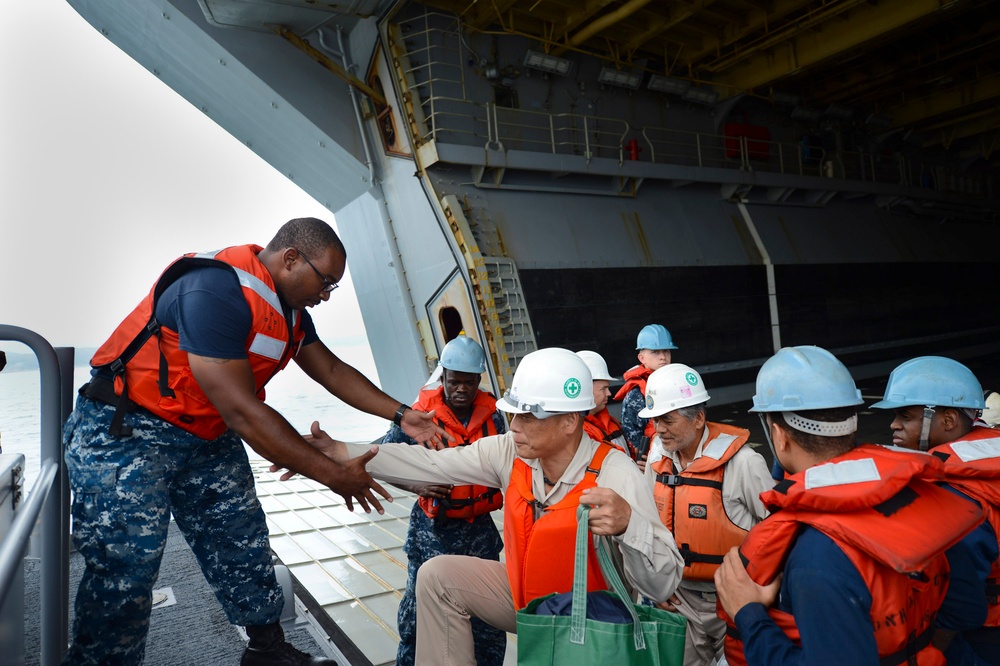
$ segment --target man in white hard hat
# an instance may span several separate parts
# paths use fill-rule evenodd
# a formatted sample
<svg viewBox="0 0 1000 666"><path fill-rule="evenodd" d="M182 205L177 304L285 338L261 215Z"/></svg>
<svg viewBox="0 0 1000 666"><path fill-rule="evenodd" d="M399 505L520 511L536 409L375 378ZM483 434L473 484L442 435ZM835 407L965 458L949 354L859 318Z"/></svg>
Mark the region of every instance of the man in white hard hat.
<svg viewBox="0 0 1000 666"><path fill-rule="evenodd" d="M638 364L624 373L625 383L613 398L622 401L621 415L623 428L627 439L636 447L641 468L645 468L645 460L654 431L652 424L637 413L644 408L646 383L651 373L658 369L671 363L673 350L677 349L668 330L662 324L650 324L643 327L637 336L636 347Z"/></svg>
<svg viewBox="0 0 1000 666"><path fill-rule="evenodd" d="M416 634L416 579L420 567L433 557L444 554L465 555L498 561L503 543L491 513L502 507L503 497L499 488L476 485L429 484L398 484L420 496L413 506L403 549L408 559L407 584L397 612L397 624L400 641L397 651L396 666L412 666L415 662ZM434 414L435 421L453 438L445 445L451 447L476 445L481 438L506 433L506 421L497 410L495 397L479 387L487 362L485 351L475 340L461 334L444 345L430 385L421 390L412 408ZM473 619L473 632L476 663L480 666L502 666L507 644L506 633L477 619ZM412 445L419 444L394 424L383 438L383 442L402 442Z"/></svg>
<svg viewBox="0 0 1000 666"><path fill-rule="evenodd" d="M610 383L614 378L610 375L604 358L596 352L587 350L575 352L587 365L592 374L595 406L588 414L584 423L584 429L588 436L597 441L608 443L618 448L635 460L637 456L636 451L624 434L621 423L610 414L607 407L608 401L611 397Z"/></svg>
<svg viewBox="0 0 1000 666"><path fill-rule="evenodd" d="M421 566L417 582L417 663L442 665L474 663L470 617L477 617L505 631L516 632L515 612L533 598L554 592L565 593L572 588L576 510L581 503L591 506L589 525L592 534L610 536L621 558L627 584L659 604L675 592L684 563L669 531L660 522L647 484L635 464L615 447L594 441L583 432L584 417L594 406L591 374L585 363L570 350L551 348L531 352L520 361L508 392L496 403L499 409L513 415L508 434L480 439L476 446L451 448L439 451L400 444L383 444L367 467L372 474L389 482L472 483L503 488L506 564L453 554L434 558ZM336 461L365 454L371 447L333 441L314 424L314 446ZM588 567L588 589L605 589L595 557Z"/></svg>
<svg viewBox="0 0 1000 666"><path fill-rule="evenodd" d="M759 369L752 411L760 413L772 451L788 475L761 498L770 515L752 528L741 546L730 550L715 575L719 601L731 632L727 632L725 654L729 666L772 666L782 664L944 664L943 656L932 642L935 617L945 597L949 567L943 549L973 530L984 518L976 505L935 484L943 468L938 459L856 442L857 407L864 403L848 369L827 350L811 346L782 348Z"/></svg>
<svg viewBox="0 0 1000 666"><path fill-rule="evenodd" d="M638 415L651 419L665 454L660 460L648 463L645 473L652 485L654 498L662 521L671 531L685 561L683 580L674 595L659 607L681 613L687 620L684 666L708 665L721 656L726 632L725 622L718 617L714 573L730 549L741 544L749 529L765 518L766 511L758 495L774 486L767 464L761 455L745 445L750 434L746 429L707 421L705 407L710 397L698 372L684 364L670 364L650 374L646 389L646 406Z"/></svg>

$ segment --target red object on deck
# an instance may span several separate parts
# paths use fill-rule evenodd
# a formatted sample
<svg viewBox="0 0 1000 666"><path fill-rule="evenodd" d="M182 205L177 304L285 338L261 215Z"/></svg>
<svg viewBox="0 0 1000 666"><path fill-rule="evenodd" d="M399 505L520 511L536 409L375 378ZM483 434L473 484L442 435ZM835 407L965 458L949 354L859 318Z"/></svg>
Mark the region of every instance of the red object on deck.
<svg viewBox="0 0 1000 666"><path fill-rule="evenodd" d="M638 143L637 139L631 139L626 144L626 148L628 155L628 159L634 161L638 161L638 155L642 150Z"/></svg>
<svg viewBox="0 0 1000 666"><path fill-rule="evenodd" d="M770 146L769 142L771 138L769 127L740 123L727 123L724 127L724 135L725 155L729 158L736 158L741 156L740 144L744 137L746 141L747 152L750 159L759 160L768 160L770 156Z"/></svg>

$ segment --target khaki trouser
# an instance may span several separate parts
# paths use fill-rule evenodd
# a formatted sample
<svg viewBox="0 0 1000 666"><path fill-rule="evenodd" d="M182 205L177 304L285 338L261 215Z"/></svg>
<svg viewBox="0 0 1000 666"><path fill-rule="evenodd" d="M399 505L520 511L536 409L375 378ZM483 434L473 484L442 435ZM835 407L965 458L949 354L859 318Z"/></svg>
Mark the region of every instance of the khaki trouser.
<svg viewBox="0 0 1000 666"><path fill-rule="evenodd" d="M416 589L417 619L416 644L416 666L466 666L475 663L473 638L470 617L476 617L491 625L507 632L516 632L516 617L505 564L468 556L442 555L427 560L418 571Z"/></svg>
<svg viewBox="0 0 1000 666"><path fill-rule="evenodd" d="M722 655L726 630L725 622L717 616L716 595L712 592L700 592L681 587L676 590L675 594L682 602L676 605L677 612L687 619L687 625L685 641L684 666L708 666L718 657Z"/></svg>

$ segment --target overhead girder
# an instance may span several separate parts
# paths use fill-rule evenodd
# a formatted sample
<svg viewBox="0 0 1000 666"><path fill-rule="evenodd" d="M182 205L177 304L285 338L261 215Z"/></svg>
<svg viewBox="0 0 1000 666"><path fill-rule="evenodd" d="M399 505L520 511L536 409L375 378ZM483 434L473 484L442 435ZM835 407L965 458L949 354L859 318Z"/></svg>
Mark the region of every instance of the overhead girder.
<svg viewBox="0 0 1000 666"><path fill-rule="evenodd" d="M470 2L465 14L461 14L463 22L475 31L483 30L492 23L496 22L504 25L507 21L505 14L516 4L517 0L493 0L487 3Z"/></svg>
<svg viewBox="0 0 1000 666"><path fill-rule="evenodd" d="M761 50L739 63L726 69L717 80L734 89L747 91L770 84L789 74L815 65L880 37L885 33L899 28L939 10L944 3L940 0L883 0L876 5L862 4L854 5L848 20L822 23L822 39L818 39L815 34L798 34L766 51Z"/></svg>
<svg viewBox="0 0 1000 666"><path fill-rule="evenodd" d="M696 49L691 49L684 57L685 63L692 66L711 56L719 56L724 48L731 46L740 40L762 30L768 30L770 26L781 25L784 19L808 5L808 0L778 0L762 6L758 3L751 3L751 8L739 29L732 24L725 25L712 36L704 40L703 45Z"/></svg>
<svg viewBox="0 0 1000 666"><path fill-rule="evenodd" d="M650 21L648 29L640 32L626 44L626 49L635 50L657 35L671 29L692 16L700 10L711 6L716 0L706 0L698 5L679 3L672 5L668 16L657 16Z"/></svg>
<svg viewBox="0 0 1000 666"><path fill-rule="evenodd" d="M991 76L957 86L946 91L921 98L897 106L890 111L893 122L892 127L902 127L911 125L957 111L967 106L1000 97L1000 72Z"/></svg>
<svg viewBox="0 0 1000 666"><path fill-rule="evenodd" d="M925 42L918 47L901 49L891 54L883 49L866 58L862 66L824 72L813 92L814 96L825 101L858 104L892 103L891 97L893 93L920 86L940 76L954 76L961 72L991 64L1000 59L1000 48L991 48L995 45L1000 46L1000 21L992 20L977 25L977 29L945 42ZM906 77L900 77L900 72L906 72Z"/></svg>
<svg viewBox="0 0 1000 666"><path fill-rule="evenodd" d="M930 135L921 145L925 148L941 145L948 149L954 141L978 135L1000 130L1000 106L991 106L991 107L966 116L951 123L941 123L932 127L922 128L922 132Z"/></svg>
<svg viewBox="0 0 1000 666"><path fill-rule="evenodd" d="M602 31L623 20L651 2L653 0L629 0L624 5L612 11L597 18L574 34L565 40L565 45L558 47L551 52L555 55L560 55L564 53L571 47L579 46Z"/></svg>

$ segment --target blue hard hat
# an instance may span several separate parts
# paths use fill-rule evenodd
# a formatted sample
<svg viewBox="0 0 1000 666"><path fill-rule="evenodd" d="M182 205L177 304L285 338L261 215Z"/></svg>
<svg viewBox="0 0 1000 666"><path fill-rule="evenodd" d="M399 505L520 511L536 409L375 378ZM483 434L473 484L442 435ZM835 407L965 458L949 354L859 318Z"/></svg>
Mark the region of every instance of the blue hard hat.
<svg viewBox="0 0 1000 666"><path fill-rule="evenodd" d="M642 328L637 337L637 345L636 350L648 349L653 350L672 350L677 349L672 340L670 332L663 326L659 324L649 324Z"/></svg>
<svg viewBox="0 0 1000 666"><path fill-rule="evenodd" d="M982 388L977 378L966 366L952 359L935 356L924 356L905 361L891 372L885 391L884 399L872 405L875 409L891 409L917 405L922 406L984 409L985 403Z"/></svg>
<svg viewBox="0 0 1000 666"><path fill-rule="evenodd" d="M442 368L454 371L475 374L481 374L487 370L486 356L482 346L472 339L461 334L444 345L439 362Z"/></svg>
<svg viewBox="0 0 1000 666"><path fill-rule="evenodd" d="M765 362L758 373L751 412L777 412L839 408L864 404L862 396L846 366L827 350L814 346L784 347Z"/></svg>

